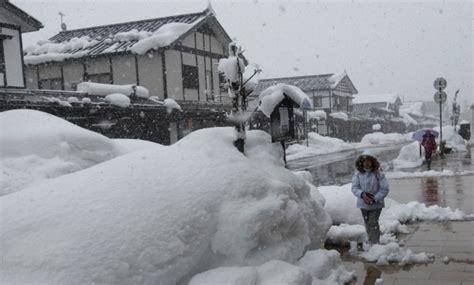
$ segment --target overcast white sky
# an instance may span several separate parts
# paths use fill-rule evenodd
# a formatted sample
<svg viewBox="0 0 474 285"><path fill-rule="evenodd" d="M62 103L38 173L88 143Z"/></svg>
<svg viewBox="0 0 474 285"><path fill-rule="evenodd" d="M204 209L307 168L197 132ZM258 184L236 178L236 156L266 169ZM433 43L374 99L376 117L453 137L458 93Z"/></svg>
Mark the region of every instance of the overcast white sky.
<svg viewBox="0 0 474 285"><path fill-rule="evenodd" d="M472 1L425 1L416 3L379 1L271 1L236 1L211 1L218 19L231 37L236 39L245 50L250 61L259 64L263 70L261 78L294 76L341 72L345 70L361 94L398 93L406 100L432 100L435 91L433 85L434 79L441 76L447 79L448 85L446 89L450 101L456 89L461 89L459 102L465 106L474 102L473 73L473 56L474 5ZM200 11L206 8L208 0L180 1L118 1L102 0L90 1L10 0L15 4L42 22L45 27L40 32L24 34L24 47L50 37L59 32L60 23L58 11L65 13L68 29L72 29Z"/></svg>

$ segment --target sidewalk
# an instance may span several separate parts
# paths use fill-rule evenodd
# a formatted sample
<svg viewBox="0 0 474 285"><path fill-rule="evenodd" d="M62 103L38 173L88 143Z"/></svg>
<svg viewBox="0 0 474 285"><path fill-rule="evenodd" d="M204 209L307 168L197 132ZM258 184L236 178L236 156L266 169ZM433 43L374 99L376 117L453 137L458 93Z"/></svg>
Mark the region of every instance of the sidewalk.
<svg viewBox="0 0 474 285"><path fill-rule="evenodd" d="M384 285L407 285L414 284L419 285L432 284L455 285L474 285L474 220L457 222L418 222L409 225L410 234L398 236L401 245L412 250L416 253L425 252L435 254L435 262L430 264L400 267L401 266L378 266L348 257L343 256L344 264L348 270L355 270L358 277L352 284L375 284L376 278L383 278ZM466 213L474 213L474 175L466 176L440 177L431 177L404 179L389 179L390 191L389 197L402 203L417 201L430 205L448 206L454 209L458 208ZM467 161L465 156L458 156L454 155L434 166L434 170L440 171L436 167L455 170L473 170L472 160Z"/></svg>

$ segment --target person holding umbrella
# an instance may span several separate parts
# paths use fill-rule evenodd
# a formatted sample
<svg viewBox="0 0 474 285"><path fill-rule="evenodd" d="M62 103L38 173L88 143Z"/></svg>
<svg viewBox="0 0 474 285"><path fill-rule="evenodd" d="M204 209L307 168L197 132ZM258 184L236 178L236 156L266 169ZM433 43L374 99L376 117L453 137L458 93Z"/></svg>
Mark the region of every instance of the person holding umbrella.
<svg viewBox="0 0 474 285"><path fill-rule="evenodd" d="M425 134L422 137L421 145L424 147L425 151L425 159L427 163L427 167L429 171L431 167L431 160L433 152L435 152L437 148L437 143L436 145L435 137L430 130L426 130Z"/></svg>

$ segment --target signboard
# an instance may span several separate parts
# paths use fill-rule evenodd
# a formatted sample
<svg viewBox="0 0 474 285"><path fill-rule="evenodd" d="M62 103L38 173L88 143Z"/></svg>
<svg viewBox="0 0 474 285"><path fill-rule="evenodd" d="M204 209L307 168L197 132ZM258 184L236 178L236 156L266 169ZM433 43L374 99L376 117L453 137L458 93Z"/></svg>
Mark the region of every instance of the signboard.
<svg viewBox="0 0 474 285"><path fill-rule="evenodd" d="M442 103L446 102L447 98L447 94L443 91L439 91L435 93L434 97L434 101L437 103Z"/></svg>
<svg viewBox="0 0 474 285"><path fill-rule="evenodd" d="M435 79L434 83L434 87L435 89L440 91L445 89L447 85L447 81L443 78L442 77Z"/></svg>
<svg viewBox="0 0 474 285"><path fill-rule="evenodd" d="M272 138L272 142L291 140L295 139L294 115L293 114L293 101L286 96L274 110L271 114L270 119L271 134Z"/></svg>
<svg viewBox="0 0 474 285"><path fill-rule="evenodd" d="M303 101L301 108L304 110L310 110L311 108L311 104L310 102L306 97Z"/></svg>

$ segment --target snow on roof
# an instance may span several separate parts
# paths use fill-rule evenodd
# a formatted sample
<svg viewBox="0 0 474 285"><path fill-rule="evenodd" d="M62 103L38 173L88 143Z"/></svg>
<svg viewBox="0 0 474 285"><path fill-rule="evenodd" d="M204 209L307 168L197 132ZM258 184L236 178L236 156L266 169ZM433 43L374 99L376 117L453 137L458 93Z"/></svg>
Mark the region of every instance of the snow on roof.
<svg viewBox="0 0 474 285"><path fill-rule="evenodd" d="M149 90L142 86L132 85L134 84L126 85L118 85L98 83L88 82L82 82L77 85L77 91L95 95L100 95L104 96L115 93L124 94L122 95L130 96L135 93L136 96L142 98L149 98Z"/></svg>
<svg viewBox="0 0 474 285"><path fill-rule="evenodd" d="M25 64L36 64L51 61L60 61L66 58L111 53L131 51L138 54L142 54L151 49L156 49L170 45L183 36L191 29L199 26L201 22L207 19L213 19L210 25L218 29L218 34L230 41L230 38L217 21L210 10L207 9L202 12L152 19L101 26L72 30L63 31L54 36L48 41L41 41L34 45L25 48ZM53 53L66 54L61 57L57 56L45 56Z"/></svg>
<svg viewBox="0 0 474 285"><path fill-rule="evenodd" d="M151 49L156 49L167 46L176 40L182 35L192 28L198 22L205 18L198 18L195 22L190 24L184 23L169 23L164 25L157 30L153 33L141 33L142 38L131 47L131 51L137 54L144 54Z"/></svg>
<svg viewBox="0 0 474 285"><path fill-rule="evenodd" d="M346 72L345 71L342 73L335 73L328 78L328 81L332 83L331 86L331 88L335 88L340 82L343 78L347 76Z"/></svg>
<svg viewBox="0 0 474 285"><path fill-rule="evenodd" d="M356 95L355 95L353 100L353 104L376 103L380 103L381 102L393 104L398 100L400 100L400 97L396 94L369 94L371 95L365 94L358 94Z"/></svg>
<svg viewBox="0 0 474 285"><path fill-rule="evenodd" d="M297 105L301 106L303 105L303 101L307 100L312 109L312 103L308 96L302 90L295 86L280 83L276 85L269 87L260 93L258 103L259 109L268 117L269 117L278 104L285 98L285 95L291 98Z"/></svg>

